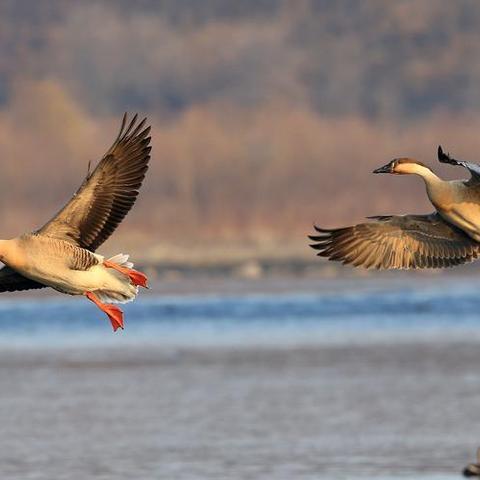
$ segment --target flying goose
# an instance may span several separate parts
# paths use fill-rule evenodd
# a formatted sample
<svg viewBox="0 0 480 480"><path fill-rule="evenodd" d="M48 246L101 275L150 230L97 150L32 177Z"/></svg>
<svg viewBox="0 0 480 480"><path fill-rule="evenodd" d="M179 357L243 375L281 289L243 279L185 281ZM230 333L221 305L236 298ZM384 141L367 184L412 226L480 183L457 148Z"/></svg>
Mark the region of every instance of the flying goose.
<svg viewBox="0 0 480 480"><path fill-rule="evenodd" d="M310 246L318 251L318 255L330 260L367 268L392 269L439 268L454 266L472 261L480 256L480 165L456 160L445 154L439 145L438 150L439 162L462 166L468 169L471 175L469 180L443 181L429 167L412 158L397 158L372 173L409 174L418 175L424 180L428 197L437 211L427 215L393 215L368 217L372 221L342 228L326 229L314 226L317 233L309 237L314 243Z"/></svg>
<svg viewBox="0 0 480 480"><path fill-rule="evenodd" d="M120 254L108 259L94 252L113 232L133 206L146 173L150 156L150 127L145 127L146 119L138 123L136 114L129 123L125 114L117 138L93 171L88 173L80 187L70 200L54 217L38 230L9 240L0 240L0 259L5 265L0 271L0 292L43 288L47 286L65 294L86 296L109 317L114 331L124 327L122 310L111 303L121 303L133 300L138 293L138 286L147 287L147 276L133 269L127 255Z"/></svg>
<svg viewBox="0 0 480 480"><path fill-rule="evenodd" d="M477 463L472 463L468 465L467 465L463 471L463 475L466 477L480 476L480 448L478 448L477 451Z"/></svg>

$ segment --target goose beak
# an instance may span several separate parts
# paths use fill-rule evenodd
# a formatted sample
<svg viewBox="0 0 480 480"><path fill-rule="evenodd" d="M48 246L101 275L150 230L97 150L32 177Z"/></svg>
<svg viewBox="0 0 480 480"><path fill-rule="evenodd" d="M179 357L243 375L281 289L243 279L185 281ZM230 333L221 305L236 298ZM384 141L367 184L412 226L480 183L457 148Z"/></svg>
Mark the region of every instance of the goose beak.
<svg viewBox="0 0 480 480"><path fill-rule="evenodd" d="M381 167L374 170L373 172L374 174L385 173L392 173L392 164L391 162Z"/></svg>

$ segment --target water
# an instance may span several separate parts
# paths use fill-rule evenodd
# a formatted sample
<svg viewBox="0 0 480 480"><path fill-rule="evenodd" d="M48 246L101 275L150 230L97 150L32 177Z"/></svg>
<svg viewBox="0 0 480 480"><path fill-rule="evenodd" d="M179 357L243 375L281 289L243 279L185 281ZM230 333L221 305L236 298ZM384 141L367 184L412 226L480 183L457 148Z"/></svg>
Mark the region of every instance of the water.
<svg viewBox="0 0 480 480"><path fill-rule="evenodd" d="M126 319L126 331L110 336L111 327L106 318L91 304L83 299L57 296L46 300L30 299L5 300L0 303L0 347L39 347L147 345L166 347L218 346L245 347L311 345L339 343L369 343L376 340L397 342L405 340L437 337L438 342L443 339L480 337L480 326L478 289L476 285L465 282L449 287L419 289L417 285L356 292L324 293L245 294L241 295L190 295L149 297L123 307Z"/></svg>
<svg viewBox="0 0 480 480"><path fill-rule="evenodd" d="M126 307L126 330L113 335L108 321L88 301L59 297L35 300L20 296L0 302L0 411L2 428L0 438L0 478L11 479L285 479L416 478L436 480L457 478L464 465L472 460L480 442L479 413L480 397L480 324L478 291L470 282L433 282L423 291L415 284L386 284L362 290L272 294L147 296Z"/></svg>

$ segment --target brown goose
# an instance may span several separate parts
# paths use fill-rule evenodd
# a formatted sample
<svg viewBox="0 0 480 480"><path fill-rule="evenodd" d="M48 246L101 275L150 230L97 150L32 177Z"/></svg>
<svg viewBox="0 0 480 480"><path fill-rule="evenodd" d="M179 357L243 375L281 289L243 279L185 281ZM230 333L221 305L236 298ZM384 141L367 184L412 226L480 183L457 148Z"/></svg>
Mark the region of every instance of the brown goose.
<svg viewBox="0 0 480 480"><path fill-rule="evenodd" d="M318 255L335 261L367 268L390 269L440 268L454 266L475 260L480 254L480 193L480 165L459 161L452 158L438 147L438 158L440 162L463 166L470 171L472 177L468 180L443 181L428 167L419 161L409 158L397 158L373 173L412 174L420 176L425 182L427 195L437 211L427 215L398 215L369 217L373 221L342 228L326 229L315 226L316 234L308 237L315 242L310 246L318 251Z"/></svg>
<svg viewBox="0 0 480 480"><path fill-rule="evenodd" d="M133 264L128 261L128 255L117 255L107 260L94 252L112 233L133 206L146 173L150 156L150 127L145 127L146 119L138 123L136 114L128 124L125 113L117 139L100 161L93 172L89 172L80 187L71 199L51 220L38 230L9 240L0 240L0 259L6 266L0 270L0 292L43 288L49 286L60 292L72 295L84 295L108 315L114 329L123 328L123 311L111 303L132 301L138 292L138 286L147 287L147 279L144 274L132 269Z"/></svg>

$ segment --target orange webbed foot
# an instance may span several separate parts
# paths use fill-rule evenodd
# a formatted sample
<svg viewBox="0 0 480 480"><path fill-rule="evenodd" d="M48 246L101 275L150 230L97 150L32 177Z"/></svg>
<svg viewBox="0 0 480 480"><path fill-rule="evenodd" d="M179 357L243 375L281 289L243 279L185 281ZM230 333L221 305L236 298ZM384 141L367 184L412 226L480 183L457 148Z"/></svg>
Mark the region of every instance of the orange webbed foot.
<svg viewBox="0 0 480 480"><path fill-rule="evenodd" d="M104 311L110 319L114 332L119 328L124 329L123 314L122 310L118 307L114 305L104 305Z"/></svg>
<svg viewBox="0 0 480 480"><path fill-rule="evenodd" d="M131 281L135 286L140 286L144 288L149 288L147 283L148 279L146 275L139 271L131 269L129 269L127 273L127 274Z"/></svg>
<svg viewBox="0 0 480 480"><path fill-rule="evenodd" d="M148 279L146 275L139 271L119 265L113 262L104 259L103 265L107 268L111 268L116 270L125 275L129 278L133 285L140 286L144 288L148 288Z"/></svg>
<svg viewBox="0 0 480 480"><path fill-rule="evenodd" d="M111 322L114 332L119 328L124 329L123 314L122 310L118 307L114 305L102 303L99 299L94 293L90 292L86 292L85 296L90 300L108 316Z"/></svg>

